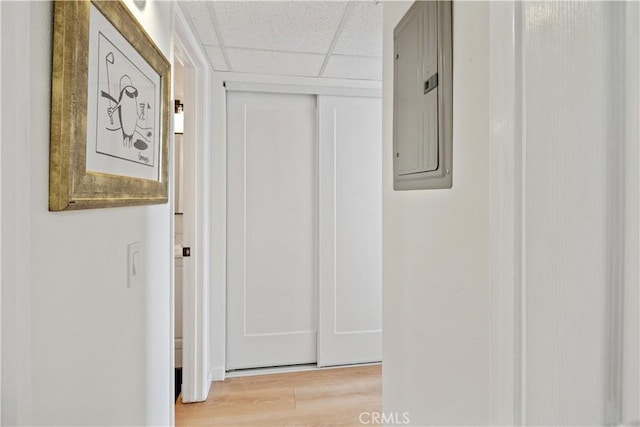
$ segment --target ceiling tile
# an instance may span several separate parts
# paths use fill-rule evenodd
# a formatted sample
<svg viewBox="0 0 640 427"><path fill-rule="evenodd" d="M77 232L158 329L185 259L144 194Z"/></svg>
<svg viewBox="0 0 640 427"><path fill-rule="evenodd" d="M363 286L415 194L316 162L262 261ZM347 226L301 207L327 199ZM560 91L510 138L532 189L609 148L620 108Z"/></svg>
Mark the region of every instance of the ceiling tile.
<svg viewBox="0 0 640 427"><path fill-rule="evenodd" d="M203 45L209 45L218 46L219 42L215 32L214 25L209 11L208 2L204 1L181 1L180 4L186 12L193 24L200 40Z"/></svg>
<svg viewBox="0 0 640 427"><path fill-rule="evenodd" d="M322 77L357 79L372 80L382 80L382 59L378 57L348 56L337 55L332 55L328 62Z"/></svg>
<svg viewBox="0 0 640 427"><path fill-rule="evenodd" d="M230 48L226 48L227 55L230 63L229 65L234 71L247 73L268 74L300 76L317 76L324 60L324 55L300 53L274 52L273 51L253 50Z"/></svg>
<svg viewBox="0 0 640 427"><path fill-rule="evenodd" d="M316 53L326 53L330 47L348 2L300 1L261 1L257 2L249 1L225 1L211 3L219 25L220 34L225 46L284 51Z"/></svg>
<svg viewBox="0 0 640 427"><path fill-rule="evenodd" d="M205 46L205 49L213 67L215 71L230 71L224 57L222 50L220 47L209 46Z"/></svg>
<svg viewBox="0 0 640 427"><path fill-rule="evenodd" d="M333 53L348 55L377 56L382 56L382 5L371 2L354 2L334 48Z"/></svg>

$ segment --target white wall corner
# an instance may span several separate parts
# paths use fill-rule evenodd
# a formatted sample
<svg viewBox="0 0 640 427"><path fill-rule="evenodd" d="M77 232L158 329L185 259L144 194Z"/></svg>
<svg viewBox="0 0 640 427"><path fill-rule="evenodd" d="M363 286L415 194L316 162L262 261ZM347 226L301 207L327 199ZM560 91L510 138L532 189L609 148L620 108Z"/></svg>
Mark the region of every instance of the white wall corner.
<svg viewBox="0 0 640 427"><path fill-rule="evenodd" d="M521 270L520 230L522 224L521 197L521 143L521 102L519 90L520 69L517 49L521 47L519 22L517 18L520 8L513 2L491 2L490 7L490 126L491 137L490 170L490 242L491 264L491 382L490 425L518 425L520 421L520 385L521 367L519 351L521 339Z"/></svg>

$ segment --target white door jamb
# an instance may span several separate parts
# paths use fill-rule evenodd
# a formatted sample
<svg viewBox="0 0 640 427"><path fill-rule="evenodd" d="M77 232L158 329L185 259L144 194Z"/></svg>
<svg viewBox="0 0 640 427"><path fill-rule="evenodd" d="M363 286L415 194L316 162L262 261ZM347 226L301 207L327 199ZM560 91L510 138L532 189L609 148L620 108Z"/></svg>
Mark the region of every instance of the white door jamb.
<svg viewBox="0 0 640 427"><path fill-rule="evenodd" d="M183 294L183 375L182 402L196 402L206 400L212 380L211 376L209 354L209 319L210 257L209 226L210 221L209 202L209 166L206 160L209 156L210 122L210 93L211 70L205 55L188 23L186 16L179 4L175 5L175 15L174 44L179 47L194 79L185 85L189 104L184 108L190 112L185 115L185 129L191 132L184 134L185 188L185 216L184 245L192 247L190 261L183 264L186 272Z"/></svg>

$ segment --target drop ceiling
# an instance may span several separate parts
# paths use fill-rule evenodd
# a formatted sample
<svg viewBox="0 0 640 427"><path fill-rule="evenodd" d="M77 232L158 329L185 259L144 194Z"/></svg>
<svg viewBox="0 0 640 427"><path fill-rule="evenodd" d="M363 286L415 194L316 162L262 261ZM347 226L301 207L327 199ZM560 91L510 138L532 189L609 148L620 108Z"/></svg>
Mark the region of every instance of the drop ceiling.
<svg viewBox="0 0 640 427"><path fill-rule="evenodd" d="M372 1L179 1L204 47L214 70L261 74L375 80L381 80L382 68L382 6Z"/></svg>

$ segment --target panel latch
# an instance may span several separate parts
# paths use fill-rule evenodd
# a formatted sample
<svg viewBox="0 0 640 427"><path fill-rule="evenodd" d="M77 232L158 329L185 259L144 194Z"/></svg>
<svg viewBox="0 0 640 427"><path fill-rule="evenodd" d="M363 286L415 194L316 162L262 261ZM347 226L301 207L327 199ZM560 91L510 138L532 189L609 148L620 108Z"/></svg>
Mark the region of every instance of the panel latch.
<svg viewBox="0 0 640 427"><path fill-rule="evenodd" d="M437 87L438 83L438 73L435 73L428 79L424 82L424 94L426 94Z"/></svg>

